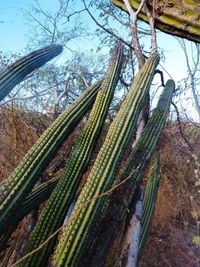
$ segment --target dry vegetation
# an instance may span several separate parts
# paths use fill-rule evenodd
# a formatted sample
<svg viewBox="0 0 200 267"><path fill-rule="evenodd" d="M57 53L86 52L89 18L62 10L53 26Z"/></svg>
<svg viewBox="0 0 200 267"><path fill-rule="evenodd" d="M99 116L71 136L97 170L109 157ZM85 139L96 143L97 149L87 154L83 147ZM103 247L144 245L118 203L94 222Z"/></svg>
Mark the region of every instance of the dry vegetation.
<svg viewBox="0 0 200 267"><path fill-rule="evenodd" d="M156 208L144 250L142 258L140 263L140 267L158 267L162 266L167 267L195 267L200 266L200 247L192 241L194 237L200 234L199 230L200 214L200 207L199 188L194 186L196 179L198 167L194 161L190 152L184 142L180 134L177 124L167 125L160 141L161 167L161 179ZM182 127L186 136L193 148L196 155L200 156L200 128L191 124L185 123Z"/></svg>
<svg viewBox="0 0 200 267"><path fill-rule="evenodd" d="M161 178L157 204L147 240L140 263L140 267L154 267L158 266L175 267L195 267L200 266L200 245L193 243L193 237L199 235L200 217L200 208L199 187L194 186L199 171L197 163L194 161L191 153L181 136L177 123L168 123L163 134L159 144L159 148L161 156ZM0 165L2 166L0 172L0 180L5 179L18 163L23 156L33 144L44 130L52 121L44 115L32 113L26 113L15 107L11 109L1 109L0 142ZM193 125L185 122L182 126L184 132L193 149L195 154L200 158L200 129L198 125ZM73 134L68 138L56 157L53 162L63 155L67 156L76 139L78 133L82 123L81 122ZM96 154L101 144L97 144L95 154Z"/></svg>

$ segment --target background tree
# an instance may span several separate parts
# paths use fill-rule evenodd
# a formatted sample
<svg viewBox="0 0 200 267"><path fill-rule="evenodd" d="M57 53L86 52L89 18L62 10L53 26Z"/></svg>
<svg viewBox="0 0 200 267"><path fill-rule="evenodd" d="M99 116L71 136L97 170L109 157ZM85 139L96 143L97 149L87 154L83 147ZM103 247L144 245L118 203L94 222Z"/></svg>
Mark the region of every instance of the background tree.
<svg viewBox="0 0 200 267"><path fill-rule="evenodd" d="M195 109L198 115L198 120L200 123L200 93L199 95L200 89L200 44L196 43L190 43L188 47L185 40L181 39L178 39L179 44L183 51L185 57L187 70L188 77L184 78L181 82L180 87L180 93L189 95L188 94L190 89Z"/></svg>

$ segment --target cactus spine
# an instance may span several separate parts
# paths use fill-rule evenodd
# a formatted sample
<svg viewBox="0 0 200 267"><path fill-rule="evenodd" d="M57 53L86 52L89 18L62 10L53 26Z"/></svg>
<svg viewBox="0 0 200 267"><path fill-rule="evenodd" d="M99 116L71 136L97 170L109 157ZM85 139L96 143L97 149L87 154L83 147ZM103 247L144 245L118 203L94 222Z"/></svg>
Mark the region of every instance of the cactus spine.
<svg viewBox="0 0 200 267"><path fill-rule="evenodd" d="M145 168L155 150L158 141L165 124L169 110L173 93L175 88L175 84L173 80L168 80L166 84L162 94L158 102L157 107L154 111L148 122L142 135L137 145L133 150L127 163L124 169L123 176L124 177L128 176L133 170L137 168L136 173L135 171L134 178L135 182L141 181L144 173L140 171ZM137 167L140 163L140 167L138 169Z"/></svg>
<svg viewBox="0 0 200 267"><path fill-rule="evenodd" d="M98 210L102 204L101 199L91 202L86 205L83 205L90 199L107 190L112 182L112 176L122 153L130 138L132 130L136 123L146 95L149 90L153 77L154 72L159 60L158 55L152 55L147 61L136 76L132 86L127 97L123 103L115 119L110 127L104 143L98 155L87 181L79 197L68 223L64 228L64 230L54 255L54 262L55 266L77 266L79 264L79 259L80 255L84 249L84 243L86 242L89 232L90 226L92 225Z"/></svg>
<svg viewBox="0 0 200 267"><path fill-rule="evenodd" d="M87 254L87 259L81 258L80 261L86 260L86 266L98 266L102 264L102 258L106 258L110 248L119 236L120 231L123 227L123 223L125 222L127 215L126 209L132 204L133 196L137 183L141 182L147 165L153 154L165 124L168 115L173 93L175 88L175 84L173 80L168 80L159 100L157 106L144 129L143 133L137 144L134 148L125 165L120 176L115 179L115 185L128 177L130 178L122 188L120 188L113 192L111 199L107 201L99 222L98 223L98 231L94 229L90 232L90 240L87 242L85 254ZM98 255L96 257L93 248L98 251ZM106 226L101 223L106 221ZM109 224L111 220L113 224ZM91 247L91 240L92 242L92 250ZM87 261L89 258L89 264Z"/></svg>
<svg viewBox="0 0 200 267"><path fill-rule="evenodd" d="M11 90L18 84L23 81L26 76L33 71L38 68L45 64L47 62L61 53L63 49L61 45L52 45L41 49L37 50L25 56L18 60L14 63L7 67L7 69L1 72L0 75L0 101L7 95L8 95Z"/></svg>
<svg viewBox="0 0 200 267"><path fill-rule="evenodd" d="M12 220L10 220L6 222L6 226L7 228L18 224L25 216L39 205L49 198L49 197L56 186L59 180L60 176L56 176L58 177L54 177L46 182L43 183L34 189L28 194L16 213L12 216ZM8 230L4 228L2 231L4 232Z"/></svg>
<svg viewBox="0 0 200 267"><path fill-rule="evenodd" d="M74 196L81 177L81 174L88 163L94 145L108 113L109 106L113 96L115 87L116 87L122 64L122 49L121 44L114 53L106 75L91 112L89 118L80 134L80 135L75 146L72 150L68 159L64 172L59 181L40 217L38 222L32 233L28 242L27 252L31 251L43 242L58 228L62 225L68 209ZM37 253L27 259L21 266L43 266L47 260L53 246L55 240L51 240L47 247L45 247Z"/></svg>
<svg viewBox="0 0 200 267"><path fill-rule="evenodd" d="M48 161L53 155L62 143L65 138L69 135L83 116L91 107L95 99L97 93L102 82L102 80L97 82L93 85L88 88L84 92L77 100L58 117L55 121L42 135L35 144L28 152L24 157L20 163L4 183L3 182L0 188L0 233L6 228L6 220L9 220L16 211L17 205L20 206L26 195L31 189L33 187L40 172L46 165Z"/></svg>

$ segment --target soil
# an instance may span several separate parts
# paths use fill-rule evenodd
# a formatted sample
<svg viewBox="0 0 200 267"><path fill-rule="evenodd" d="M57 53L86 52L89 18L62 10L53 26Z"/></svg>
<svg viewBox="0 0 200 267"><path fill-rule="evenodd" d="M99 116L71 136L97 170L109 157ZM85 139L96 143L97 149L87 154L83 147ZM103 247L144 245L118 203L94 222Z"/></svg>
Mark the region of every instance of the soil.
<svg viewBox="0 0 200 267"><path fill-rule="evenodd" d="M143 251L143 255L140 261L139 267L200 267L200 248L195 245L192 241L193 237L195 234L195 229L190 227L186 229L182 229L172 224L164 227L158 224L156 228L153 222L149 234L147 238L145 246Z"/></svg>

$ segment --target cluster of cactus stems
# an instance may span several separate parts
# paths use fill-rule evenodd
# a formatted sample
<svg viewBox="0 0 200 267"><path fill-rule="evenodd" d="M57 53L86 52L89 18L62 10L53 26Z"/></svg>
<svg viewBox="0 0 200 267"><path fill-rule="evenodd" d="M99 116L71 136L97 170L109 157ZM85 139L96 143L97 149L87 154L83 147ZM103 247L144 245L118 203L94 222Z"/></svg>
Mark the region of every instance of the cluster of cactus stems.
<svg viewBox="0 0 200 267"><path fill-rule="evenodd" d="M200 42L200 2L197 0L167 0L165 1L146 1L151 13L155 20L155 27L164 32L184 38L196 42ZM127 10L123 0L111 0L112 3L123 10L127 12ZM139 19L149 23L148 17L145 9L141 9L143 10L138 14ZM141 0L129 0L131 5L134 10L137 10L141 3Z"/></svg>
<svg viewBox="0 0 200 267"><path fill-rule="evenodd" d="M6 227L6 222L9 221L13 214L15 214L17 207L19 207L27 194L33 187L36 182L39 175L42 169L44 168L60 146L66 137L70 134L81 119L91 107L95 100L97 94L102 83L102 79L93 85L87 88L81 96L57 118L54 122L41 136L32 148L28 152L16 168L7 179L7 180L0 185L0 234Z"/></svg>
<svg viewBox="0 0 200 267"><path fill-rule="evenodd" d="M159 188L160 172L160 161L159 154L152 159L153 163L148 174L147 181L145 189L143 205L143 209L142 220L141 222L142 226L140 237L138 252L139 256L141 254L147 234L148 230L153 214L156 202L158 190Z"/></svg>
<svg viewBox="0 0 200 267"><path fill-rule="evenodd" d="M63 49L61 45L52 45L35 51L25 56L18 60L14 63L10 65L4 70L0 73L0 101L9 94L10 91L18 84L23 81L26 76L33 71L44 65L47 62L61 53Z"/></svg>
<svg viewBox="0 0 200 267"><path fill-rule="evenodd" d="M109 128L105 141L100 151L85 185L81 192L79 197L67 224L65 226L57 247L55 251L53 263L56 266L76 266L80 264L79 259L83 251L89 235L89 230L95 219L98 215L98 211L105 199L103 198L88 202L89 200L106 191L111 185L113 181L112 176L117 166L117 164L131 136L131 134L136 125L138 117L144 103L145 98L149 90L156 67L159 61L159 56L154 53L147 61L136 76L130 90L119 111L116 117Z"/></svg>
<svg viewBox="0 0 200 267"><path fill-rule="evenodd" d="M173 93L175 89L175 84L173 80L168 80L158 102L157 106L154 110L153 113L144 129L143 133L137 144L134 148L128 159L126 164L123 169L121 174L114 180L116 185L128 177L130 178L122 188L113 192L113 194L104 206L105 206L101 214L100 223L98 223L98 231L96 231L96 225L90 233L90 239L87 240L85 251L89 254L90 264L87 262L89 266L94 266L94 261L97 267L99 266L97 260L105 259L109 250L113 243L118 238L122 225L128 216L126 211L132 203L134 193L137 184L140 183L144 175L145 170L155 150L166 121L168 115ZM102 224L103 230L99 227L101 222L108 221L105 228ZM98 255L96 258L92 248L95 248L95 251L98 251ZM108 222L112 221L112 225Z"/></svg>
<svg viewBox="0 0 200 267"><path fill-rule="evenodd" d="M64 221L67 211L73 199L82 174L90 159L92 150L102 128L104 124L112 98L113 98L114 90L117 84L121 70L123 54L121 45L120 44L114 52L105 77L96 99L89 117L84 127L81 132L75 145L70 154L65 167L63 175L61 176L57 185L49 199L39 218L38 222L33 231L28 241L27 252L31 251L43 242L57 229L61 226ZM51 251L53 246L54 241L53 239L48 244L48 245L22 263L22 266L43 266L48 259L48 255Z"/></svg>
<svg viewBox="0 0 200 267"><path fill-rule="evenodd" d="M0 185L0 233L4 233L0 236L0 247L3 247L20 220L30 211L49 197L48 201L40 216L37 224L29 238L26 253L35 249L62 225L70 205L74 198L81 176L91 157L92 151L105 121L108 111L120 73L123 59L122 47L120 44L114 52L105 78L88 87L80 97L56 119L54 123L45 131L36 143L28 152L17 167L11 174L6 181ZM158 54L153 54L146 62L136 76L128 94L121 107L116 117L110 126L103 145L99 152L93 167L67 223L63 227L63 231L55 251L52 264L57 267L66 266L80 266L83 255L91 243L102 246L100 251L105 255L109 243L104 239L104 243L98 240L99 236L95 236L94 227L104 204L103 215L105 217L112 203L104 197L97 197L109 189L114 185L133 173L132 177L128 182L126 201L121 201L120 205L130 203L136 183L141 182L146 167L154 152L166 120L175 86L174 81L168 80L157 106L149 120L139 141L132 151L120 176L113 180L113 175L137 125L138 118L151 84L159 59ZM36 182L41 171L48 163L64 140L72 131L87 111L94 105L88 119L77 140L76 144L71 151L62 176L54 178L30 192ZM14 64L12 69L4 73L3 80L0 84L0 89L3 82L7 93L29 73L34 69L39 67L62 51L62 46L56 45L42 50L35 51ZM151 172L152 176L147 183L145 196L142 234L139 247L142 248L153 212L157 193L158 173L156 168L158 161ZM21 266L25 267L32 266L45 266L56 240L54 237L48 244L22 262ZM117 232L115 227L110 227L114 237ZM124 209L118 206L119 214ZM15 77L16 83L11 80Z"/></svg>

